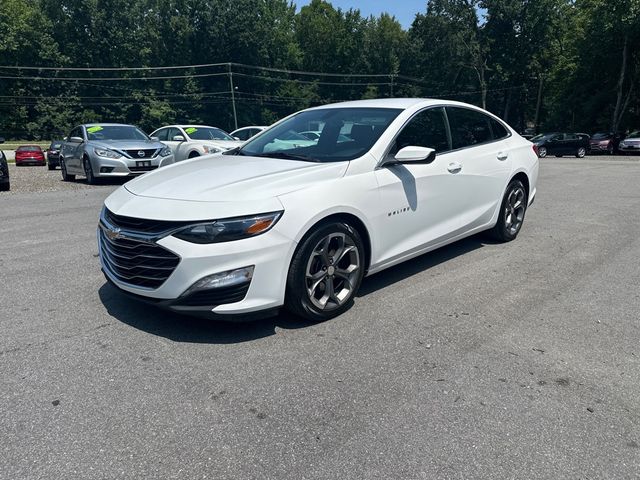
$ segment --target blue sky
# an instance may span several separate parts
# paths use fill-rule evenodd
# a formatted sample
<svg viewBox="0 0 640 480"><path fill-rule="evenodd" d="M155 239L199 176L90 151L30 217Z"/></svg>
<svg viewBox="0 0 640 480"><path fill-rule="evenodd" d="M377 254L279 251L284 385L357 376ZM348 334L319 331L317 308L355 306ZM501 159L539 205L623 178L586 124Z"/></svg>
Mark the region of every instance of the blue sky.
<svg viewBox="0 0 640 480"><path fill-rule="evenodd" d="M405 28L409 28L414 19L416 13L426 11L427 0L397 0L393 1L385 0L329 0L334 7L346 10L350 8L359 9L364 16L374 15L377 16L382 12L386 12L396 17ZM294 2L299 8L310 3L310 0L294 0Z"/></svg>

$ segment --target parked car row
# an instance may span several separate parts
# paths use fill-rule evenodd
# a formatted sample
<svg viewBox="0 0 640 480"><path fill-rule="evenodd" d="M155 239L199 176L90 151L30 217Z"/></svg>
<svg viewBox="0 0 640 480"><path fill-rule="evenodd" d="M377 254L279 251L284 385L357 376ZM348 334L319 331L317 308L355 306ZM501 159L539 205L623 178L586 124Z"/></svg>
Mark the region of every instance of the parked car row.
<svg viewBox="0 0 640 480"><path fill-rule="evenodd" d="M559 157L567 155L574 155L580 159L589 153L606 153L610 155L621 153L623 154L632 153L640 153L640 131L634 131L625 137L621 134L602 132L595 133L592 137L584 133L562 133L558 132L536 135L529 139L537 146L538 151L538 155L542 158L552 155Z"/></svg>

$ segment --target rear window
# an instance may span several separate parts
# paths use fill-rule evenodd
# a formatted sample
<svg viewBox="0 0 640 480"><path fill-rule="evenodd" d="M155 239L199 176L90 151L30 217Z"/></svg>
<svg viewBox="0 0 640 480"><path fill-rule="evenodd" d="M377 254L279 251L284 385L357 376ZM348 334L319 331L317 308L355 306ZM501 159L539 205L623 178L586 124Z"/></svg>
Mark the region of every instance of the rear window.
<svg viewBox="0 0 640 480"><path fill-rule="evenodd" d="M61 144L61 142L52 142L50 146L51 149L56 149L60 148Z"/></svg>
<svg viewBox="0 0 640 480"><path fill-rule="evenodd" d="M446 107L447 114L450 126L452 139L453 149L457 149L484 143L493 140L493 135L491 129L490 122L491 118L480 112L470 109L455 107Z"/></svg>
<svg viewBox="0 0 640 480"><path fill-rule="evenodd" d="M38 146L21 146L16 150L19 151L41 151L41 148Z"/></svg>

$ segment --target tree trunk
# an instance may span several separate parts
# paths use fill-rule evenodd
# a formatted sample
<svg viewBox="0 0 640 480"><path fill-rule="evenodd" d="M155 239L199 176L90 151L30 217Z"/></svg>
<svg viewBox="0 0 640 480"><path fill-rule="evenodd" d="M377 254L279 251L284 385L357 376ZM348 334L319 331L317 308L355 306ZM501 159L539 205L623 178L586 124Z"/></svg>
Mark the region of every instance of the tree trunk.
<svg viewBox="0 0 640 480"><path fill-rule="evenodd" d="M539 76L539 81L537 97L536 108L535 113L534 124L535 134L539 133L539 118L542 101L543 85L544 78L541 73Z"/></svg>
<svg viewBox="0 0 640 480"><path fill-rule="evenodd" d="M617 84L617 98L615 107L612 118L611 127L611 132L617 132L618 130L621 117L621 112L624 94L623 89L626 75L628 51L628 36L625 34L622 56L622 63L619 78Z"/></svg>

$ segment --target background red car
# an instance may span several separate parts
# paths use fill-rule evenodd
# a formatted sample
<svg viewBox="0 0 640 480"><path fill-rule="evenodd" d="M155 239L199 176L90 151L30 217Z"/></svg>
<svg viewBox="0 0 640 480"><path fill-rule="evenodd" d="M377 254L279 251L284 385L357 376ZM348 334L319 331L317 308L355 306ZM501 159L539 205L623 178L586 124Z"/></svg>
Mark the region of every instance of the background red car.
<svg viewBox="0 0 640 480"><path fill-rule="evenodd" d="M45 156L40 146L34 145L24 145L19 147L15 152L15 162L16 166L29 165L34 165L45 166L46 164Z"/></svg>

